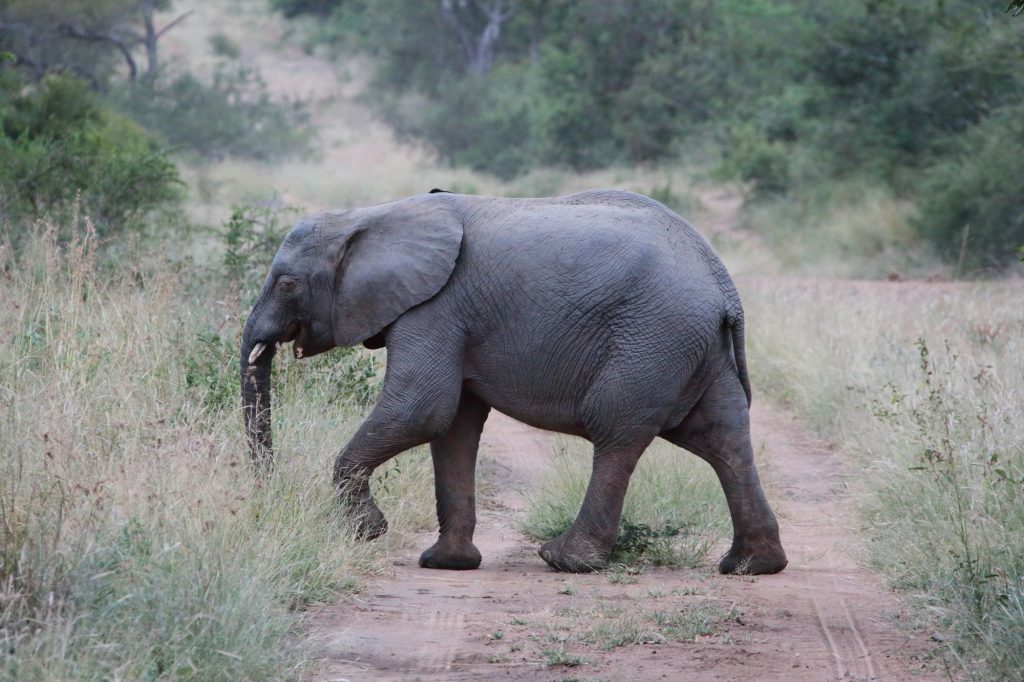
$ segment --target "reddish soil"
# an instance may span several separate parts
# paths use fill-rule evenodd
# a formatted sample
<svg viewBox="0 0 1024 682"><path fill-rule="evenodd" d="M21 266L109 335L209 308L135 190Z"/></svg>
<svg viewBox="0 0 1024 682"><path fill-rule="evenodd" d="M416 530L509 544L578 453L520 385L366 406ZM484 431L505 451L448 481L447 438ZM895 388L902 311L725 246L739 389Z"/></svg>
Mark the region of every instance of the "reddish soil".
<svg viewBox="0 0 1024 682"><path fill-rule="evenodd" d="M481 508L476 540L485 560L479 571L459 572L419 569L418 552L433 543L433 534L424 534L417 546L397 561L394 575L377 583L360 596L316 610L312 620L324 661L315 680L477 680L487 678L526 680L600 679L609 680L920 680L944 678L929 660L927 636L903 628L900 602L876 576L858 566L854 518L846 498L843 466L837 455L797 427L790 419L768 408L755 406L753 417L755 445L770 498L779 514L790 565L781 575L755 577L718 576L711 559L697 570L646 568L633 584L615 584L609 574L571 575L552 572L536 554L536 546L516 531L517 516L525 506L524 493L543 471L555 445L554 437L493 413L485 430L481 468ZM643 622L653 612L682 613L698 602L714 604L730 615L708 634L684 642L649 636L648 643L605 649L573 637L613 612L613 622ZM582 665L552 664L551 650L562 649L582 658Z"/></svg>

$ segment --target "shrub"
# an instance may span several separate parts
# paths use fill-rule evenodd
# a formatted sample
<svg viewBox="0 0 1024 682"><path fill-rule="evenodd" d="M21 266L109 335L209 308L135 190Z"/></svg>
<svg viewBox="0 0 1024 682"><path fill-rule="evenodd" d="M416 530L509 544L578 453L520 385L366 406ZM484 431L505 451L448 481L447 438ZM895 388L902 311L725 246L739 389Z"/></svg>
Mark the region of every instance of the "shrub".
<svg viewBox="0 0 1024 682"><path fill-rule="evenodd" d="M275 197L261 204L237 205L233 208L231 216L222 226L220 235L224 245L223 270L224 281L229 288L240 293L242 304L251 304L260 290L272 259L290 226L286 216L296 214L295 210L285 206Z"/></svg>
<svg viewBox="0 0 1024 682"><path fill-rule="evenodd" d="M729 140L723 147L723 161L719 169L719 175L749 183L752 193L756 196L767 196L785 193L790 186L789 151L783 143L766 139L751 124L740 124L731 128L728 136Z"/></svg>
<svg viewBox="0 0 1024 682"><path fill-rule="evenodd" d="M421 100L413 113L397 105L385 111L385 115L403 137L430 139L448 163L491 173L505 179L517 176L535 164L535 146L532 141L532 114L529 99L525 95L526 73L514 67L502 67L509 75L505 79L490 81L483 79L454 80L449 82L444 100Z"/></svg>
<svg viewBox="0 0 1024 682"><path fill-rule="evenodd" d="M905 0L867 0L825 5L793 0L777 2L671 0L664 2L519 2L497 27L481 3L411 3L394 0L336 2L312 38L334 49L359 50L372 57L371 104L405 135L433 144L444 160L508 178L542 167L598 168L624 162L645 163L687 153L713 139L722 150L722 175L749 184L754 201L785 194L800 202L828 183L873 180L900 201L912 201L921 190L922 170L930 168L923 203L937 202L944 182L953 185L979 135L969 133L1001 109L1021 107L1024 77L1021 67L1024 23L1005 17L1000 0L951 0L933 5ZM1012 190L984 210L984 227L972 223L967 259L974 265L1005 261L1004 240L988 233L996 224L1013 225ZM937 207L936 213L949 213L949 224L934 228L945 258L959 257L958 241L938 233L962 234L963 222L952 207ZM1003 135L1007 148L988 150L1007 159L1024 156L1015 136ZM986 161L975 160L969 170L981 175ZM303 0L275 0L281 5L305 6ZM817 227L808 220L801 227L805 233ZM963 201L956 191L945 203Z"/></svg>
<svg viewBox="0 0 1024 682"><path fill-rule="evenodd" d="M1024 105L1003 110L971 129L957 145L957 153L936 164L927 171L918 203L919 213L914 223L919 233L950 259L965 267L1004 267L1016 260L1017 249L1024 241L1024 212L1021 208L1019 180L1024 174Z"/></svg>
<svg viewBox="0 0 1024 682"><path fill-rule="evenodd" d="M205 158L220 158L231 155L266 160L278 158L306 151L311 135L307 112L300 102L277 102L272 99L266 85L252 69L244 66L233 67L222 64L217 67L209 84L188 73L162 78L153 83L136 82L123 85L112 93L112 98L119 109L170 144Z"/></svg>
<svg viewBox="0 0 1024 682"><path fill-rule="evenodd" d="M323 17L327 16L342 4L342 0L270 0L271 6L282 13L286 18L292 18L304 14L310 14L316 16Z"/></svg>
<svg viewBox="0 0 1024 682"><path fill-rule="evenodd" d="M239 57L241 53L240 46L223 32L218 32L209 37L210 46L215 55L235 59Z"/></svg>
<svg viewBox="0 0 1024 682"><path fill-rule="evenodd" d="M156 208L172 204L179 198L180 181L174 163L149 135L128 119L108 111L82 81L67 76L49 76L37 85L22 89L14 78L7 81L0 107L0 196L0 213L17 225L21 217L30 218L49 213L59 217L79 208L91 217L100 235L111 235L128 229L141 229L140 218ZM14 234L15 242L24 235Z"/></svg>

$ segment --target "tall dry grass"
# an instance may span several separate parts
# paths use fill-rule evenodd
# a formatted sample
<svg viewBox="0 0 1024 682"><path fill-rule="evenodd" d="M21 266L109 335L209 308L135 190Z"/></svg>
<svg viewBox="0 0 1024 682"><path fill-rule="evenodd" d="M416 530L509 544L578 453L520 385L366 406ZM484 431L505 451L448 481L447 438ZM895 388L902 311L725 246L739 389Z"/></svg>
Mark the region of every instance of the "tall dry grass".
<svg viewBox="0 0 1024 682"><path fill-rule="evenodd" d="M752 381L765 395L784 404L854 455L856 462L849 478L863 513L867 561L901 588L911 590L943 634L950 664L984 679L1015 679L1024 667L1024 379L1019 356L1024 344L1024 284L1020 280L984 283L900 283L750 278L738 282L746 304Z"/></svg>
<svg viewBox="0 0 1024 682"><path fill-rule="evenodd" d="M904 277L949 271L915 232L910 221L914 209L912 203L896 196L882 185L863 180L826 183L797 195L749 202L742 209L742 222L756 242L745 244L746 249L731 249L730 255L739 262L741 272L752 274L772 274L879 278L895 273Z"/></svg>
<svg viewBox="0 0 1024 682"><path fill-rule="evenodd" d="M394 531L377 543L357 542L334 501L328 476L331 456L358 423L360 408L345 395L349 372L331 370L352 359L346 356L301 363L278 361L279 466L273 478L258 486L247 468L237 398L237 341L241 312L215 275L139 255L118 264L98 260L95 236L87 219L75 220L73 242L59 245L55 225L42 225L21 254L0 247L0 529L0 673L6 679L273 679L297 677L310 658L301 635L301 606L355 588L365 576L384 570L385 558L413 530L431 522L431 474L422 453L412 453L387 474L384 506Z"/></svg>

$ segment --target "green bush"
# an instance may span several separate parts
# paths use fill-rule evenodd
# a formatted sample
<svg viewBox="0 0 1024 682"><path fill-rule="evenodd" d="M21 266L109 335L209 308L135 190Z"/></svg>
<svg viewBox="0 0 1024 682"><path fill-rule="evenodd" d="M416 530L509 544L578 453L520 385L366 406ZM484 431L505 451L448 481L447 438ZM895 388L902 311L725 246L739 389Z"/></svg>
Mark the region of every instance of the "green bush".
<svg viewBox="0 0 1024 682"><path fill-rule="evenodd" d="M209 37L209 43L211 48L216 55L233 59L237 59L241 53L240 46L223 32L218 32Z"/></svg>
<svg viewBox="0 0 1024 682"><path fill-rule="evenodd" d="M108 111L82 81L67 76L49 76L36 85L24 88L10 75L1 87L4 97L0 104L0 213L12 222L48 213L62 215L78 209L89 216L100 234L107 235L140 226L140 218L154 209L174 203L179 197L180 182L176 167L166 152L138 126L123 117ZM14 234L15 243L21 236Z"/></svg>
<svg viewBox="0 0 1024 682"><path fill-rule="evenodd" d="M278 158L306 151L311 137L307 112L300 102L279 103L272 100L266 85L253 70L243 66L235 67L220 64L209 84L188 73L150 83L136 82L126 84L112 92L112 98L119 109L170 144L205 158L220 158L231 155L265 160Z"/></svg>
<svg viewBox="0 0 1024 682"><path fill-rule="evenodd" d="M957 153L938 163L927 171L918 203L919 213L914 223L919 233L950 259L960 263L962 267L973 268L1009 265L1016 260L1017 250L1024 241L1024 219L1018 182L1024 173L1024 106L1016 106L1000 111L966 133L958 146Z"/></svg>
<svg viewBox="0 0 1024 682"><path fill-rule="evenodd" d="M790 151L784 143L766 139L751 124L734 126L729 132L729 142L724 145L722 165L719 170L720 174L726 177L748 183L755 196L766 196L783 194L788 190L791 181L789 163Z"/></svg>
<svg viewBox="0 0 1024 682"><path fill-rule="evenodd" d="M536 163L531 136L533 114L529 100L525 95L525 73L514 67L501 67L509 73L507 78L495 81L480 79L455 80L450 82L443 100L427 100L410 115L404 107L393 106L385 113L388 119L405 138L430 139L446 160L452 164L489 172L506 179L519 175Z"/></svg>

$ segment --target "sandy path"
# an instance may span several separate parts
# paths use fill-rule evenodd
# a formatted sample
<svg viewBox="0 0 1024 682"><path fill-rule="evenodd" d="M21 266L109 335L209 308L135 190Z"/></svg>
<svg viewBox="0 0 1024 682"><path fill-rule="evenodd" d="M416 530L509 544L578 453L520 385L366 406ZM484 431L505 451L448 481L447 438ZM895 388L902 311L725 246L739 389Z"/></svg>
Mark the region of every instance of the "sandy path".
<svg viewBox="0 0 1024 682"><path fill-rule="evenodd" d="M901 616L898 603L878 578L858 567L853 559L857 548L843 482L843 469L837 457L779 413L758 405L753 412L755 443L780 521L791 565L780 575L754 578L718 576L711 563L697 570L650 569L632 585L612 584L607 575L573 576L551 572L536 554L536 548L515 530L516 516L524 507L524 492L544 469L554 446L554 437L493 413L487 424L480 475L484 494L476 538L485 562L477 572L424 571L416 566L417 553L434 540L428 533L399 562L393 577L380 581L359 598L319 609L312 617L325 661L316 680L433 680L524 679L851 680L938 679L923 662L928 648L921 637L910 637L893 622ZM545 666L544 648L551 648L551 624L557 614L598 604L613 605L627 616L685 607L696 595L738 608L740 616L718 624L713 634L691 641L633 645L608 650L577 645L570 649L587 660L581 667Z"/></svg>

